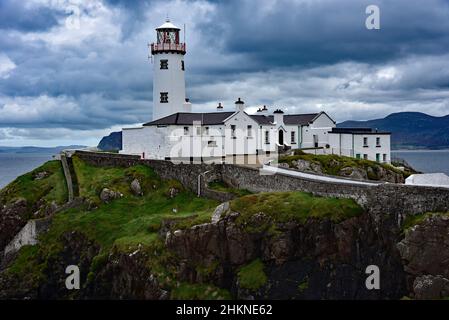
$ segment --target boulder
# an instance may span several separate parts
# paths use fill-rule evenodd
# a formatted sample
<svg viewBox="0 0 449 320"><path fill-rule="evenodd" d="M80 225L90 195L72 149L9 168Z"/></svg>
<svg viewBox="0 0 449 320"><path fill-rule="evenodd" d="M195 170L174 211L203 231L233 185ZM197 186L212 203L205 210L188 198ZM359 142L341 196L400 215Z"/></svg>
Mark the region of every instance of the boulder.
<svg viewBox="0 0 449 320"><path fill-rule="evenodd" d="M142 196L143 194L142 189L140 183L138 179L134 179L131 183L130 188L134 195L138 196Z"/></svg>
<svg viewBox="0 0 449 320"><path fill-rule="evenodd" d="M100 196L100 198L102 202L106 203L110 203L113 200L119 198L120 198L124 195L119 192L114 191L107 188L105 188L101 191Z"/></svg>
<svg viewBox="0 0 449 320"><path fill-rule="evenodd" d="M50 177L50 173L46 171L40 171L42 172L38 172L34 174L33 179L36 180L41 180L48 177L49 175Z"/></svg>
<svg viewBox="0 0 449 320"><path fill-rule="evenodd" d="M284 168L288 169L290 167L288 163L278 163L278 167L280 168Z"/></svg>
<svg viewBox="0 0 449 320"><path fill-rule="evenodd" d="M216 207L216 208L212 215L211 222L214 223L218 222L223 215L224 213L228 212L230 207L229 202L225 202Z"/></svg>
<svg viewBox="0 0 449 320"><path fill-rule="evenodd" d="M368 179L367 172L364 170L360 168L350 167L345 167L340 170L339 174L342 176L348 177L352 179L360 180L364 180Z"/></svg>
<svg viewBox="0 0 449 320"><path fill-rule="evenodd" d="M169 198L173 198L177 196L175 195L178 195L180 191L178 191L180 190L174 187L170 187L172 188L169 188L168 193Z"/></svg>
<svg viewBox="0 0 449 320"><path fill-rule="evenodd" d="M449 296L449 280L445 278L440 275L435 276L429 275L426 275L418 277L414 280L413 287L414 294L415 299L425 300L436 299L440 299Z"/></svg>
<svg viewBox="0 0 449 320"><path fill-rule="evenodd" d="M322 166L320 164L312 162L311 164L310 162L310 168L312 172L320 174L324 173L322 171Z"/></svg>
<svg viewBox="0 0 449 320"><path fill-rule="evenodd" d="M310 171L310 162L309 162L305 160L299 159L297 161L293 161L292 163L298 170L303 171Z"/></svg>
<svg viewBox="0 0 449 320"><path fill-rule="evenodd" d="M431 275L435 276L440 275L449 280L449 249L449 216L444 216L434 215L427 218L419 224L411 228L406 234L403 240L398 243L397 247L404 262L404 270L411 275L415 277L423 275Z"/></svg>

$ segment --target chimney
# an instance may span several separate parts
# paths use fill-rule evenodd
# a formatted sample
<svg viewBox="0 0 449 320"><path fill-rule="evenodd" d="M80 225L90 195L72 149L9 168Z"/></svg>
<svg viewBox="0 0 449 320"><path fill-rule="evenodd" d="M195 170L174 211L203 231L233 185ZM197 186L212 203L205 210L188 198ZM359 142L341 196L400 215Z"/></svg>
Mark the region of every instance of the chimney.
<svg viewBox="0 0 449 320"><path fill-rule="evenodd" d="M193 112L192 111L192 105L189 99L187 98L186 98L184 103L183 104L183 111L189 113Z"/></svg>
<svg viewBox="0 0 449 320"><path fill-rule="evenodd" d="M223 110L223 106L222 106L221 102L220 102L217 107L217 111L222 111Z"/></svg>
<svg viewBox="0 0 449 320"><path fill-rule="evenodd" d="M262 111L262 109L260 108L258 108L257 113L261 113Z"/></svg>
<svg viewBox="0 0 449 320"><path fill-rule="evenodd" d="M243 111L244 109L244 102L240 99L242 98L238 98L238 99L235 103L236 107L236 111Z"/></svg>
<svg viewBox="0 0 449 320"><path fill-rule="evenodd" d="M268 107L267 109L266 105L264 105L261 110L261 114L264 115L268 115Z"/></svg>
<svg viewBox="0 0 449 320"><path fill-rule="evenodd" d="M281 109L276 109L273 114L274 114L274 121L278 126L283 125L284 125L283 119L284 113Z"/></svg>

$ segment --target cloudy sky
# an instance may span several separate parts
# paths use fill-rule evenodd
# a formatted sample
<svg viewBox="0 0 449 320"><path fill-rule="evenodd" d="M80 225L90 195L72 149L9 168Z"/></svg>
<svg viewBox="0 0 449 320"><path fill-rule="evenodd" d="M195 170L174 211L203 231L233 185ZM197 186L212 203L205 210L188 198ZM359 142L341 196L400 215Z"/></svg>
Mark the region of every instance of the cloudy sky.
<svg viewBox="0 0 449 320"><path fill-rule="evenodd" d="M187 27L186 83L188 96L194 105L194 111L214 110L219 100L230 110L236 98L241 97L253 112L258 105L266 104L272 108L282 107L291 113L326 111L338 121L371 119L402 111L421 111L437 116L449 114L449 0L211 0L137 1L115 0L0 0L0 145L18 146L25 145L51 146L73 144L96 145L101 137L110 131L152 120L152 66L148 58L147 43L155 40L154 28L162 24L168 15L174 24ZM366 7L373 4L380 8L380 30L369 30L365 28Z"/></svg>

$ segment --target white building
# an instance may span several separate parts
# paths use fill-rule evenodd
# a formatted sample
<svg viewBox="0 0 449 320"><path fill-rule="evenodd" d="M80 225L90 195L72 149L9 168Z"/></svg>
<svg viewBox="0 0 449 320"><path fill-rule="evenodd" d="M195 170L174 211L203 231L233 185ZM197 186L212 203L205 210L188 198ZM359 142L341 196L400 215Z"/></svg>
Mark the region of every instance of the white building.
<svg viewBox="0 0 449 320"><path fill-rule="evenodd" d="M144 124L140 128L123 128L123 144L122 153L139 155L143 158L197 160L218 159L228 161L230 156L234 162L235 157L257 155L263 159L264 156L270 157L280 149L302 149L306 152L321 154L338 154L386 162L390 162L390 133L375 132L370 129L337 129L335 121L325 112L306 114L295 114L287 115L280 109L276 109L270 116L265 105L253 115L245 112L245 104L239 97L235 104L235 110L227 112L223 112L223 106L219 103L216 111L204 113L192 113L190 103L185 97L184 56L186 52L186 44L179 41L179 29L168 21L157 29L157 43L151 45L151 51L154 57L153 114L153 121Z"/></svg>
<svg viewBox="0 0 449 320"><path fill-rule="evenodd" d="M368 128L334 128L329 133L329 144L332 149L331 153L332 153L355 158L387 163L391 163L390 140L391 132L381 132Z"/></svg>

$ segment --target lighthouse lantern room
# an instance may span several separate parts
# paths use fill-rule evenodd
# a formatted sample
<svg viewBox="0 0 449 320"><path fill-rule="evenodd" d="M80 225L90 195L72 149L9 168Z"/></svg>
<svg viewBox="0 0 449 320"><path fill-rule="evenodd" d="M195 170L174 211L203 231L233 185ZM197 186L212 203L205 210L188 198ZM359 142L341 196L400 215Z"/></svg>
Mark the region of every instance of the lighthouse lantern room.
<svg viewBox="0 0 449 320"><path fill-rule="evenodd" d="M167 19L165 23L156 29L157 37L157 42L151 44L151 53L154 58L153 91L153 121L178 112L191 112L191 104L186 102L185 87L185 69L184 56L186 52L186 44L180 42L180 28L174 25Z"/></svg>

